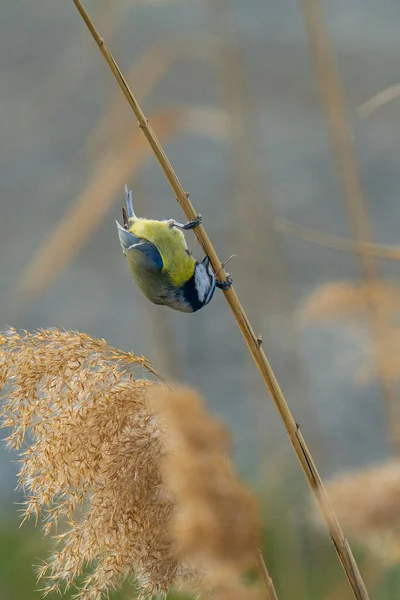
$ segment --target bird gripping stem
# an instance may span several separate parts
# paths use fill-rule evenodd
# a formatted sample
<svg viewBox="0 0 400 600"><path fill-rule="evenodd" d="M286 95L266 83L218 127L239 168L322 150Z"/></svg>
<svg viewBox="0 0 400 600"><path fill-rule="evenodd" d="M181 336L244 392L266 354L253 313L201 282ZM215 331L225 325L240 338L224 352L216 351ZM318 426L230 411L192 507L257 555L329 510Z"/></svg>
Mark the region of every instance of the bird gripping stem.
<svg viewBox="0 0 400 600"><path fill-rule="evenodd" d="M345 572L356 600L369 600L369 596L360 572L344 533L333 509L308 447L298 428L264 351L260 344L233 286L223 292L244 338L274 402L288 435L329 531L340 561ZM110 68L137 118L139 124L163 170L188 220L196 220L197 214L188 196L185 192L160 143L103 39L101 37L83 6L80 0L72 0L77 8ZM202 224L200 224L194 231L197 238L205 253L209 258L215 272L220 272L222 283L229 278Z"/></svg>

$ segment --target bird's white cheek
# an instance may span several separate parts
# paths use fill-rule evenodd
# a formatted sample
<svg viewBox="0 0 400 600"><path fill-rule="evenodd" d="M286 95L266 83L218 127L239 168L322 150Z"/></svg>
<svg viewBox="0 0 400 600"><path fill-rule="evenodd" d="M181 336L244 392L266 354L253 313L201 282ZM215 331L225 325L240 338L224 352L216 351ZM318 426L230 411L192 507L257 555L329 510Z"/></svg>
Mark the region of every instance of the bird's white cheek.
<svg viewBox="0 0 400 600"><path fill-rule="evenodd" d="M201 269L202 268L197 268L195 272L195 284L198 295L200 302L204 302L204 300L208 292L210 284L209 278L205 270Z"/></svg>

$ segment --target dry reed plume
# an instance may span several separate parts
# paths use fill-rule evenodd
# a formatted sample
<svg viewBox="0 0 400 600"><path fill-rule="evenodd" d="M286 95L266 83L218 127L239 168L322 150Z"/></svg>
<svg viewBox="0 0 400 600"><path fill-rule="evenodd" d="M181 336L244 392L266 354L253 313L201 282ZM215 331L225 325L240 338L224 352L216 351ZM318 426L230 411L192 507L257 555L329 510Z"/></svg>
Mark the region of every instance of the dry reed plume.
<svg viewBox="0 0 400 600"><path fill-rule="evenodd" d="M0 385L5 387L2 426L11 428L7 445L20 451L21 468L18 479L27 496L23 519L42 516L46 534L62 525L63 532L56 535L57 549L38 574L46 580L45 593L77 586L76 578L86 576L76 595L87 600L98 600L134 574L143 594L164 593L182 580L191 581L202 569L216 574L222 571L231 575L231 588L236 585L245 599L248 590L241 586L239 577L242 570L256 560L259 522L254 501L235 479L225 453L227 436L222 426L202 408L201 401L195 393L183 388L175 393L159 382L135 378L133 370L138 367L155 373L146 360L110 347L105 342L80 333L56 330L20 335L13 330L0 337ZM216 580L209 575L208 587Z"/></svg>
<svg viewBox="0 0 400 600"><path fill-rule="evenodd" d="M397 312L400 300L400 289L398 284L377 282L373 285L339 281L334 281L326 284L316 290L307 300L301 312L301 317L305 320L313 320L315 321L333 319L337 319L341 317L351 317L355 315L365 313L365 295L367 291L374 294L376 300L380 303L381 307L386 313L388 317Z"/></svg>
<svg viewBox="0 0 400 600"><path fill-rule="evenodd" d="M400 563L400 461L394 460L381 465L341 474L335 477L327 483L327 489L339 516L350 534L361 544L365 546L386 564Z"/></svg>
<svg viewBox="0 0 400 600"><path fill-rule="evenodd" d="M162 419L161 426L165 434L167 452L163 461L163 471L166 485L174 494L174 507L171 522L171 530L177 556L204 572L209 583L232 593L240 589L240 573L255 563L258 544L259 518L255 500L236 478L227 457L229 439L225 429L218 420L208 414L196 393L183 388L176 393L167 389L155 392L153 406Z"/></svg>

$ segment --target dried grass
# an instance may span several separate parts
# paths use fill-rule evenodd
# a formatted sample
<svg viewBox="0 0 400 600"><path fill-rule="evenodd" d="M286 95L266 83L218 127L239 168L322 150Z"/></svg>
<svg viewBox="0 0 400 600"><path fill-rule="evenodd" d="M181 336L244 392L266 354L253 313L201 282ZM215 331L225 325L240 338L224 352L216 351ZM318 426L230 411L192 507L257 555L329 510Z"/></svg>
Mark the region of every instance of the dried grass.
<svg viewBox="0 0 400 600"><path fill-rule="evenodd" d="M174 508L170 525L171 536L177 556L183 561L187 561L195 570L204 573L201 589L211 589L213 598L252 598L259 590L250 589L241 582L242 571L254 566L257 555L260 525L258 507L254 497L237 481L227 456L229 445L229 437L227 431L218 420L207 412L198 394L185 388L179 388L173 391L166 388L152 396L155 411L160 417L160 425L165 437L167 453L162 462L164 481L174 497Z"/></svg>
<svg viewBox="0 0 400 600"><path fill-rule="evenodd" d="M356 283L339 281L334 281L326 284L317 289L306 301L300 313L301 318L305 321L335 320L341 318L348 318L363 314L366 310L365 300L366 294L373 294L376 302L379 302L382 311L384 311L388 317L397 312L400 305L400 288L397 284L391 283L376 282L375 284Z"/></svg>
<svg viewBox="0 0 400 600"><path fill-rule="evenodd" d="M198 396L184 387L175 393L161 383L135 378L133 369L140 368L156 373L145 359L109 347L104 340L96 340L85 334L56 330L20 335L13 330L0 337L0 385L6 387L2 426L11 428L7 445L20 451L19 483L28 495L22 517L42 517L45 534L63 529L56 537L58 549L39 571L39 577L46 580L45 593L67 589L83 577L77 596L86 600L99 600L128 577L135 576L143 594L163 593L182 580L191 582L196 574L207 571L202 588L220 590L239 586L244 599L248 590L239 583L242 571L256 560L259 524L257 507L252 497L236 480L226 455L227 435L223 427L205 411Z"/></svg>
<svg viewBox="0 0 400 600"><path fill-rule="evenodd" d="M104 340L95 340L88 335L54 330L21 336L12 331L1 346L1 377L10 383L4 410L4 426L13 427L7 445L22 451L19 483L28 494L23 518L44 514L44 528L47 533L60 522L69 527L59 538L61 548L39 572L48 580L46 592L59 588L61 582L68 588L88 563L93 569L82 587L81 598L100 598L102 593L114 586L134 569L142 587L148 589L167 589L176 574L177 563L170 551L165 526L171 511L171 504L160 492L161 479L159 465L162 449L157 428L147 402L147 391L156 383L133 379L132 367L144 365L143 360L109 348Z"/></svg>
<svg viewBox="0 0 400 600"><path fill-rule="evenodd" d="M249 567L254 562L258 545L259 519L257 505L253 496L237 481L227 457L229 446L229 438L226 430L216 418L209 415L197 394L182 388L177 392L164 388L161 393L157 392L154 396L153 404L157 413L161 415L168 453L164 466L165 481L176 497L176 506L171 525L174 537L177 541L177 555L188 558L200 568L214 569L214 565L225 565L228 570L236 572Z"/></svg>

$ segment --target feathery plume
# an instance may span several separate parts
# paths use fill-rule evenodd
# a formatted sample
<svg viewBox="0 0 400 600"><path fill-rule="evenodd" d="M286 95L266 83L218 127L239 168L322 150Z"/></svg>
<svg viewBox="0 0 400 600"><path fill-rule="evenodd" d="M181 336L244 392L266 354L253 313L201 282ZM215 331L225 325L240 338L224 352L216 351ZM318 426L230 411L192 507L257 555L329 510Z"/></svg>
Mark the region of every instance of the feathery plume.
<svg viewBox="0 0 400 600"><path fill-rule="evenodd" d="M174 496L174 505L170 526L171 535L178 557L188 561L196 569L205 573L207 585L216 586L218 598L224 589L232 597L237 597L236 593L239 589L244 598L247 593L254 593L240 584L240 577L244 570L254 565L259 545L259 516L257 504L253 496L237 481L227 456L230 436L218 420L207 412L198 394L185 388L170 390L165 388L151 396L154 408L160 417L160 426L163 432L167 451L163 459L163 473L166 484Z"/></svg>
<svg viewBox="0 0 400 600"><path fill-rule="evenodd" d="M80 592L80 598L97 599L134 571L142 589L149 591L166 591L177 573L177 561L171 551L166 529L173 505L164 496L159 464L163 451L158 430L148 404L148 389L162 387L151 381L134 378L133 368L147 366L145 359L109 347L104 340L96 340L85 334L53 330L20 336L14 330L4 337L0 350L0 371L2 380L8 379L3 426L13 427L8 439L9 446L21 450L21 468L18 481L28 495L23 517L44 515L44 529L46 534L61 521L66 530L57 536L60 548L40 570L39 576L47 579L46 593L59 589L61 583L67 589L82 572L85 565L89 565L89 573Z"/></svg>
<svg viewBox="0 0 400 600"><path fill-rule="evenodd" d="M66 590L86 574L76 596L84 600L100 600L127 578L134 576L143 595L163 593L183 582L193 589L194 579L202 580L202 572L208 573L200 590L215 591L216 597L235 588L244 600L254 596L257 590L245 588L240 580L241 572L255 560L258 540L258 515L254 500L236 480L226 455L228 438L223 426L204 409L198 396L184 387L173 393L165 384L135 377L134 368L157 375L146 359L112 348L105 342L81 333L53 330L21 335L12 330L0 338L0 385L5 388L1 426L11 428L7 444L20 452L19 482L28 497L22 517L42 517L45 534L55 530L57 549L37 574L46 580L45 593Z"/></svg>

